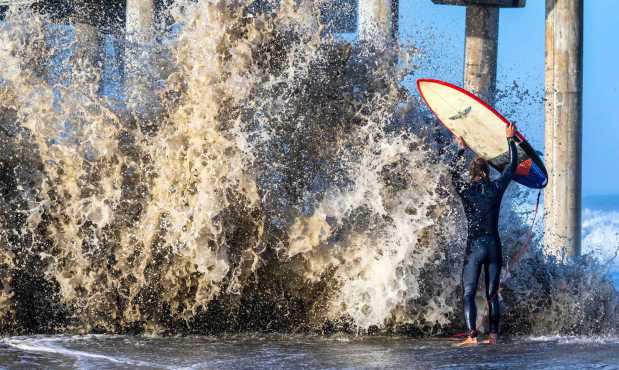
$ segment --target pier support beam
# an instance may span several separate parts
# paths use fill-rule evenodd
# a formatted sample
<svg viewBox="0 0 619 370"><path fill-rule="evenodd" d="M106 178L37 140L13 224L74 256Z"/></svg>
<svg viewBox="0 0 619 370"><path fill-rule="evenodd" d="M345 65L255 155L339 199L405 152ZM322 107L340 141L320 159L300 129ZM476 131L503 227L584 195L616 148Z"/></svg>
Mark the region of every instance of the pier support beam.
<svg viewBox="0 0 619 370"><path fill-rule="evenodd" d="M583 36L583 0L546 0L546 14L545 121L545 161L549 174L549 182L545 192L545 244L548 251L559 256L572 257L580 255L581 243L581 199L582 107L582 58Z"/></svg>
<svg viewBox="0 0 619 370"><path fill-rule="evenodd" d="M492 104L495 98L498 48L499 12L501 7L514 8L526 6L526 0L432 0L435 4L467 6L466 15L465 46L464 77L464 88L475 93L484 100Z"/></svg>
<svg viewBox="0 0 619 370"><path fill-rule="evenodd" d="M374 46L383 48L392 46L397 39L398 29L398 0L359 0L358 5L358 15L359 25L358 36L360 41Z"/></svg>
<svg viewBox="0 0 619 370"><path fill-rule="evenodd" d="M467 7L466 14L465 48L464 67L464 88L473 92L489 103L493 105L496 89L497 58L498 42L499 12L499 7L489 7L477 5L472 5Z"/></svg>
<svg viewBox="0 0 619 370"><path fill-rule="evenodd" d="M127 40L130 42L149 42L152 37L152 33L154 22L154 0L126 0L126 28Z"/></svg>
<svg viewBox="0 0 619 370"><path fill-rule="evenodd" d="M125 90L127 109L142 124L150 125L158 106L154 89L154 70L151 59L154 33L155 4L153 0L126 0L126 39L124 64L125 68Z"/></svg>

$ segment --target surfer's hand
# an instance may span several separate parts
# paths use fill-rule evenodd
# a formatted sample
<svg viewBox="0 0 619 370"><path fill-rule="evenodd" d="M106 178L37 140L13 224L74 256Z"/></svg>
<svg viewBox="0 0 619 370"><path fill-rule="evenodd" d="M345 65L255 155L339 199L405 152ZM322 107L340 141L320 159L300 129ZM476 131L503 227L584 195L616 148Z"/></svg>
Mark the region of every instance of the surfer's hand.
<svg viewBox="0 0 619 370"><path fill-rule="evenodd" d="M455 141L457 142L459 149L464 149L466 148L466 144L463 138L459 136L453 136L455 137Z"/></svg>
<svg viewBox="0 0 619 370"><path fill-rule="evenodd" d="M514 124L511 124L506 127L506 137L509 138L513 138L515 134L516 129Z"/></svg>

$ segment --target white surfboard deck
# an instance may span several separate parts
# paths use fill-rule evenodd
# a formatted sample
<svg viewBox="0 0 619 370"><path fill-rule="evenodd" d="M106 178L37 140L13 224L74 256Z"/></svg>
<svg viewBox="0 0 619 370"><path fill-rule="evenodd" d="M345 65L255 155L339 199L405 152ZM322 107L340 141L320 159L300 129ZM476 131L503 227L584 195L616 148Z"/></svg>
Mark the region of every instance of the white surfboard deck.
<svg viewBox="0 0 619 370"><path fill-rule="evenodd" d="M417 82L420 93L432 111L446 127L456 135L462 137L468 146L481 157L487 160L495 158L508 151L505 129L509 122L488 105L465 90L438 80L421 79Z"/></svg>

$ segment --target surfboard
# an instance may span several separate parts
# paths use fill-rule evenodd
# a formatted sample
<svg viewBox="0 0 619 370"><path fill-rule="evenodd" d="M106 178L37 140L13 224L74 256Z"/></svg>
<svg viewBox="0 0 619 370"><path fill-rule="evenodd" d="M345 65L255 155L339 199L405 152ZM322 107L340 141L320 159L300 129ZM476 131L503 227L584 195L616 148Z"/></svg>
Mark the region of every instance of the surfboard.
<svg viewBox="0 0 619 370"><path fill-rule="evenodd" d="M509 150L505 134L505 127L511 123L492 107L477 96L455 85L443 81L432 79L418 79L416 84L423 99L440 122L454 134L463 138L469 148L481 157L487 160L491 166L501 172L509 163ZM530 144L520 132L515 132L518 155L518 166L513 179L522 185L532 188L540 189L545 187L548 181L548 174L543 162Z"/></svg>

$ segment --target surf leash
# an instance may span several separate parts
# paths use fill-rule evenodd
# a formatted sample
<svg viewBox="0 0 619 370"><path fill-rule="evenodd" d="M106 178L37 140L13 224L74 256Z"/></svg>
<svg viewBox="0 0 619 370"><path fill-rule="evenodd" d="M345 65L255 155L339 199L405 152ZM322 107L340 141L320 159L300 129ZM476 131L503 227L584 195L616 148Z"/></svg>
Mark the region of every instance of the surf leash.
<svg viewBox="0 0 619 370"><path fill-rule="evenodd" d="M487 298L486 304L489 305L489 302L493 300L496 296L500 294L503 284L510 276L512 269L525 254L528 250L533 236L533 232L536 221L539 208L541 193L541 189L537 196L536 204L532 220L527 233L526 234L525 240L521 247L513 254L507 266L504 278L499 281L499 285L496 292L488 299Z"/></svg>
<svg viewBox="0 0 619 370"><path fill-rule="evenodd" d="M504 278L500 280L498 288L496 292L487 300L487 304L494 299L496 295L500 294L501 289L504 282L508 279L513 268L518 262L525 254L528 250L533 236L533 232L539 209L540 200L541 194L541 189L537 196L536 204L532 220L527 233L525 234L526 236L525 240L521 247L513 254L506 268L506 272Z"/></svg>
<svg viewBox="0 0 619 370"><path fill-rule="evenodd" d="M510 276L510 273L512 269L525 254L528 251L533 235L534 228L536 221L539 209L541 194L541 190L537 194L536 204L531 224L526 235L525 241L522 245L512 256L506 268L505 279L502 279L500 283L501 283ZM499 286L499 292L500 290L500 284Z"/></svg>

